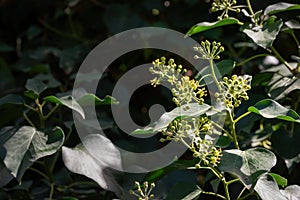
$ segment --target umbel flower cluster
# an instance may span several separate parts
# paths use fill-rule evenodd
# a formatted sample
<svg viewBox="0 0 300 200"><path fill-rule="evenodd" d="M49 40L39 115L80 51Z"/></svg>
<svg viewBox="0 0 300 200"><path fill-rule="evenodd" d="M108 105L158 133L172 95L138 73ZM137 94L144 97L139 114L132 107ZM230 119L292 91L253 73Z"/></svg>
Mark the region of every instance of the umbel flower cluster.
<svg viewBox="0 0 300 200"><path fill-rule="evenodd" d="M223 11L221 15L218 18L218 20L220 20L224 18L228 18L229 17L228 12L231 11L238 13L241 11L239 7L240 6L234 6L238 3L237 2L236 0L214 0L212 4L212 8L211 10L212 12Z"/></svg>
<svg viewBox="0 0 300 200"><path fill-rule="evenodd" d="M154 182L153 184L152 182L149 186L149 183L147 181L143 183L143 186L141 186L139 182L135 181L135 187L138 188L134 191L135 190L131 190L128 192L132 195L136 196L138 199L139 200L147 200L154 199L154 194L151 194L152 191L155 186Z"/></svg>
<svg viewBox="0 0 300 200"><path fill-rule="evenodd" d="M197 47L194 47L194 50L200 53L201 57L200 57L197 55L194 56L195 59L202 59L215 60L220 59L220 58L219 54L224 51L224 47L223 46L222 47L220 42L213 41L212 43L207 40L205 42L203 41L201 42L201 46Z"/></svg>
<svg viewBox="0 0 300 200"><path fill-rule="evenodd" d="M181 75L186 72L186 69L183 69L181 65L176 65L173 59L170 59L167 63L165 57L160 58L162 59L158 59L153 62L153 66L148 70L153 74L158 76L149 82L155 87L163 81L169 82L173 86L172 90L173 98L174 103L178 106L181 106L185 104L188 104L194 101L202 104L204 101L203 97L206 96L206 92L204 88L200 88L200 83L196 80L190 80L190 77ZM189 109L188 105L183 109Z"/></svg>
<svg viewBox="0 0 300 200"><path fill-rule="evenodd" d="M215 93L215 97L217 98L217 101L221 101L224 102L226 107L232 109L235 107L238 107L241 103L241 99L248 100L249 98L247 94L247 91L251 89L251 76L242 76L232 75L232 77L231 78L225 77L224 76L223 81L220 81L221 89L220 93Z"/></svg>

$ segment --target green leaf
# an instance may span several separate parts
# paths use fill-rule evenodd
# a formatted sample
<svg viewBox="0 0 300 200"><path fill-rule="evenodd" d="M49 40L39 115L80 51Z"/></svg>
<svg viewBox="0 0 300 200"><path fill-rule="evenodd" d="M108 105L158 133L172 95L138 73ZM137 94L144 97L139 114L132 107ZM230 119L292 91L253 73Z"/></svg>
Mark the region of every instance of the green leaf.
<svg viewBox="0 0 300 200"><path fill-rule="evenodd" d="M89 94L91 93L87 94L78 99L77 102L81 105L91 105L93 101L95 104L96 105L104 105L117 104L119 103L115 98L108 95L103 98L105 99L101 99L93 94Z"/></svg>
<svg viewBox="0 0 300 200"><path fill-rule="evenodd" d="M0 130L1 146L5 153L1 154L2 159L5 165L13 176L20 180L24 173L26 169L30 167L34 162L40 158L56 153L62 145L64 141L64 134L61 128L57 127L45 129L44 128L43 132L37 130L33 127L28 126L24 126L19 128L9 127L5 127Z"/></svg>
<svg viewBox="0 0 300 200"><path fill-rule="evenodd" d="M38 35L42 33L42 30L37 26L32 25L32 26L29 27L27 31L27 36L28 40L31 40L38 36Z"/></svg>
<svg viewBox="0 0 300 200"><path fill-rule="evenodd" d="M276 163L276 156L270 151L264 148L256 147L258 148L253 148L243 151L235 149L231 150L224 150L221 158L220 169L223 171L231 173L235 175L240 178L244 185L250 190L252 184L256 181L257 177L263 173L269 171Z"/></svg>
<svg viewBox="0 0 300 200"><path fill-rule="evenodd" d="M191 200L196 199L200 195L203 190L198 186L193 183L185 182L178 182L171 190L169 194L166 199L167 200Z"/></svg>
<svg viewBox="0 0 300 200"><path fill-rule="evenodd" d="M276 183L282 187L288 186L287 185L287 179L275 173L269 173L267 174L273 177L273 178L276 182Z"/></svg>
<svg viewBox="0 0 300 200"><path fill-rule="evenodd" d="M195 34L198 33L209 30L215 28L227 25L238 24L240 24L239 20L238 20L234 18L226 18L228 19L223 19L219 21L215 22L202 22L195 25L186 33L186 36L190 36Z"/></svg>
<svg viewBox="0 0 300 200"><path fill-rule="evenodd" d="M37 99L42 92L47 89L47 85L40 80L38 79L32 78L34 79L28 79L26 84L25 86L28 91L24 91L26 92L24 94L29 97L33 99Z"/></svg>
<svg viewBox="0 0 300 200"><path fill-rule="evenodd" d="M182 106L183 107L178 107L169 112L164 113L159 119L159 120L147 126L143 129L139 129L135 130L132 134L148 134L157 132L166 128L169 124L171 122L178 117L183 117L190 116L194 117L195 116L199 116L205 113L212 108L208 104L204 104L200 105L197 103L192 103L188 106L191 107L187 110L183 109L186 105Z"/></svg>
<svg viewBox="0 0 300 200"><path fill-rule="evenodd" d="M9 94L1 98L0 99L0 106L7 104L21 105L25 102L23 98L19 95L13 94Z"/></svg>
<svg viewBox="0 0 300 200"><path fill-rule="evenodd" d="M48 96L44 98L45 101L55 103L61 105L63 105L73 110L74 110L79 113L82 117L83 118L85 118L84 110L82 108L77 102L74 98L73 96L69 95L68 96L64 96L59 98L55 96Z"/></svg>
<svg viewBox="0 0 300 200"><path fill-rule="evenodd" d="M272 5L269 5L264 11L264 15L269 15L276 14L282 12L294 10L298 10L300 9L300 5L298 4L293 4L282 2L278 3Z"/></svg>
<svg viewBox="0 0 300 200"><path fill-rule="evenodd" d="M299 116L294 110L288 109L284 107L275 101L271 99L264 99L255 104L255 105L248 108L248 111L254 113L258 114L266 118L270 119L275 118L287 121L296 122L300 123L300 118Z"/></svg>
<svg viewBox="0 0 300 200"><path fill-rule="evenodd" d="M253 40L255 44L264 48L267 49L271 46L273 42L276 38L283 24L282 20L280 19L276 21L276 17L270 17L267 21L262 24L264 25L245 24L245 25L241 27L241 31L245 33L247 35Z"/></svg>

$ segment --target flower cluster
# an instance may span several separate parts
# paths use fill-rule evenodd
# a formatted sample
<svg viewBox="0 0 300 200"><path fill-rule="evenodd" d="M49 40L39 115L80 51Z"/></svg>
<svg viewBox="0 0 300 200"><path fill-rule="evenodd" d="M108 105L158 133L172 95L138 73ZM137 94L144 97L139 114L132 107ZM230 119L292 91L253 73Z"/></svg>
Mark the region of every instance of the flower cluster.
<svg viewBox="0 0 300 200"><path fill-rule="evenodd" d="M239 7L240 6L234 6L238 3L237 2L236 0L214 0L212 4L212 12L223 11L221 15L221 16L218 17L218 20L222 20L224 18L229 18L228 11L231 11L239 13L241 11Z"/></svg>
<svg viewBox="0 0 300 200"><path fill-rule="evenodd" d="M172 88L173 99L174 103L178 106L180 106L184 104L187 104L193 101L193 100L199 103L199 104L203 104L204 100L203 97L206 96L206 91L204 88L200 89L200 85L199 82L193 79L191 81L190 78L187 76L182 76L180 80L175 83L174 88ZM186 107L187 109L190 107Z"/></svg>
<svg viewBox="0 0 300 200"><path fill-rule="evenodd" d="M173 85L178 81L178 79L182 73L186 72L186 69L183 69L181 65L178 65L178 66L174 63L174 59L170 59L167 63L165 57L160 58L162 59L156 59L156 60L152 62L153 66L154 67L150 67L149 70L152 74L158 75L158 77L156 77L152 80L150 81L153 86L155 87L161 83L161 81L166 81Z"/></svg>
<svg viewBox="0 0 300 200"><path fill-rule="evenodd" d="M143 183L143 187L142 188L139 182L135 181L135 187L137 188L136 191L132 190L129 191L130 194L137 197L138 199L139 200L147 200L154 199L154 195L152 194L151 193L153 189L155 186L155 184L153 183L150 184L150 188L149 185L149 183L147 181ZM142 189L143 188L143 191Z"/></svg>
<svg viewBox="0 0 300 200"><path fill-rule="evenodd" d="M167 81L173 86L172 90L173 98L174 103L178 106L191 103L193 101L197 102L201 105L204 101L203 97L206 96L206 92L204 88L200 89L199 81L195 80L192 80L187 76L180 75L186 71L186 69L183 69L181 65L176 65L173 59L170 59L167 63L165 58L163 57L160 59L158 59L153 62L153 66L149 70L152 74L159 75L149 82L155 87L161 83L161 81ZM184 109L189 109L188 104Z"/></svg>
<svg viewBox="0 0 300 200"><path fill-rule="evenodd" d="M195 48L193 49L201 54L201 57L200 57L197 55L194 56L195 59L207 59L209 60L220 59L220 58L219 54L224 51L224 47L223 46L222 47L220 42L213 41L212 43L207 40L205 42L203 41L201 42L201 46L197 47L193 47Z"/></svg>
<svg viewBox="0 0 300 200"><path fill-rule="evenodd" d="M248 100L249 98L247 94L247 91L251 89L251 76L240 76L234 75L230 78L226 77L223 78L223 81L220 81L221 89L220 93L216 93L215 95L217 99L217 101L222 101L224 102L226 107L232 109L235 107L238 107L241 103L241 99Z"/></svg>
<svg viewBox="0 0 300 200"><path fill-rule="evenodd" d="M217 166L220 161L220 159L222 155L222 150L216 148L211 140L202 139L199 137L197 137L193 143L191 149L193 153L193 157L195 158L199 158L199 162L195 167L200 169L201 163L204 163L204 165L208 165Z"/></svg>
<svg viewBox="0 0 300 200"><path fill-rule="evenodd" d="M199 117L192 117L184 119L176 119L171 123L169 125L166 130L163 130L162 133L167 138L163 138L159 141L163 142L169 140L179 141L183 138L190 138L199 137L201 133L202 134L211 134L212 132L212 123L208 117L201 116Z"/></svg>

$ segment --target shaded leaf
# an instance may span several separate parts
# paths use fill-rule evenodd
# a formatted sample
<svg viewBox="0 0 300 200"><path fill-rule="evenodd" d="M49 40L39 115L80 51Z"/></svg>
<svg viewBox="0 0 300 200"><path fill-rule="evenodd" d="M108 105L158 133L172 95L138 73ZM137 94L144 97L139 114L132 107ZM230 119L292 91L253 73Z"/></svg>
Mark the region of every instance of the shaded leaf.
<svg viewBox="0 0 300 200"><path fill-rule="evenodd" d="M25 86L28 91L24 91L26 92L24 94L29 97L33 99L35 99L39 97L40 93L41 93L45 90L47 89L47 85L40 80L38 79L32 78L34 79L28 79Z"/></svg>
<svg viewBox="0 0 300 200"><path fill-rule="evenodd" d="M263 173L270 170L276 163L276 156L270 151L264 148L256 147L258 148L253 148L243 151L235 149L233 150L224 150L221 158L220 169L223 171L231 173L235 175L240 178L244 185L250 190L252 184L256 181L257 177Z"/></svg>
<svg viewBox="0 0 300 200"><path fill-rule="evenodd" d="M268 118L270 119L275 118L287 121L296 122L300 123L300 118L299 116L294 110L288 109L284 107L275 101L271 99L264 99L255 104L255 105L248 108L248 111L258 114L264 117L264 118Z"/></svg>
<svg viewBox="0 0 300 200"><path fill-rule="evenodd" d="M7 44L3 42L0 42L0 52L10 52L15 50L15 48L14 47Z"/></svg>
<svg viewBox="0 0 300 200"><path fill-rule="evenodd" d="M63 105L73 110L74 110L79 113L82 117L83 118L85 118L84 110L82 108L77 102L74 98L74 97L70 95L68 96L64 96L59 98L55 96L48 96L44 98L45 101L55 103L61 105Z"/></svg>
<svg viewBox="0 0 300 200"><path fill-rule="evenodd" d="M146 174L143 180L144 183L146 181L151 182L155 182L161 179L161 178L169 173L174 170L188 169L190 167L194 167L196 163L196 161L192 160L178 160L163 168L150 172Z"/></svg>
<svg viewBox="0 0 300 200"><path fill-rule="evenodd" d="M25 102L23 98L19 95L13 94L9 94L1 98L0 99L0 106L7 104L21 105Z"/></svg>
<svg viewBox="0 0 300 200"><path fill-rule="evenodd" d="M270 17L268 20L261 25L247 24L241 27L241 31L243 32L251 38L257 45L267 49L271 46L273 42L276 38L283 24L282 20L280 19L276 21L276 17Z"/></svg>
<svg viewBox="0 0 300 200"><path fill-rule="evenodd" d="M50 155L55 153L62 145L64 141L64 134L61 128L57 127L53 128L44 129L43 132L37 130L33 127L28 126L24 126L19 128L5 127L0 130L1 146L2 151L1 156L5 165L13 176L20 180L26 169L31 166L33 162L42 157Z"/></svg>
<svg viewBox="0 0 300 200"><path fill-rule="evenodd" d="M272 5L269 5L264 11L264 15L270 15L282 12L294 10L300 10L300 5L298 4L293 4L282 2L278 3Z"/></svg>
<svg viewBox="0 0 300 200"><path fill-rule="evenodd" d="M178 117L193 116L199 116L205 113L211 109L212 108L208 104L204 104L200 105L197 103L192 103L190 104L189 105L189 109L183 109L186 105L181 106L183 107L178 107L169 112L164 113L159 119L159 120L154 123L147 126L143 129L139 129L135 130L132 134L148 134L157 132L166 128L169 124L171 122Z"/></svg>
<svg viewBox="0 0 300 200"><path fill-rule="evenodd" d="M186 36L190 36L194 34L209 30L215 28L227 25L238 24L240 23L237 19L233 18L226 18L228 19L223 19L219 21L215 22L202 22L195 25L186 33Z"/></svg>
<svg viewBox="0 0 300 200"><path fill-rule="evenodd" d="M191 200L195 199L201 194L202 190L200 187L192 183L186 182L179 182L172 188L169 194L166 199L167 200Z"/></svg>
<svg viewBox="0 0 300 200"><path fill-rule="evenodd" d="M0 160L0 178L1 176L0 181L0 187L2 187L9 183L13 178L13 177L10 173L10 172L6 167L2 160ZM1 149L0 151L1 153Z"/></svg>

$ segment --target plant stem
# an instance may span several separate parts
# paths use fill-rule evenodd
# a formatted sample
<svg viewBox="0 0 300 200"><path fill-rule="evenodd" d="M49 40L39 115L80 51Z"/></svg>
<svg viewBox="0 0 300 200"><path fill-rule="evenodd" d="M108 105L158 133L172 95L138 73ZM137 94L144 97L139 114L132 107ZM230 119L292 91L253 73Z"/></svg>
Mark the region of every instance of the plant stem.
<svg viewBox="0 0 300 200"><path fill-rule="evenodd" d="M32 171L33 171L40 175L46 179L49 180L49 177L47 175L40 171L34 168L30 167L29 169Z"/></svg>
<svg viewBox="0 0 300 200"><path fill-rule="evenodd" d="M29 119L25 112L23 112L23 116L32 127L35 127L34 123Z"/></svg>
<svg viewBox="0 0 300 200"><path fill-rule="evenodd" d="M258 54L253 56L252 56L237 64L235 65L237 66L241 66L250 61L259 57L271 56L269 55L271 54Z"/></svg>
<svg viewBox="0 0 300 200"><path fill-rule="evenodd" d="M52 200L53 199L54 189L54 185L52 182L51 184L49 198L49 200Z"/></svg>
<svg viewBox="0 0 300 200"><path fill-rule="evenodd" d="M218 88L219 92L221 92L221 87L218 80L217 80L214 69L213 59L209 59L209 65L211 70L211 74L214 81Z"/></svg>
<svg viewBox="0 0 300 200"><path fill-rule="evenodd" d="M256 15L255 14L253 11L250 0L246 0L247 6L252 16Z"/></svg>
<svg viewBox="0 0 300 200"><path fill-rule="evenodd" d="M44 115L45 120L49 118L56 110L58 108L59 104L56 104L54 108L45 116Z"/></svg>
<svg viewBox="0 0 300 200"><path fill-rule="evenodd" d="M29 104L24 103L24 106L29 109L35 112L37 112L37 109L32 107L33 106L27 105Z"/></svg>
<svg viewBox="0 0 300 200"><path fill-rule="evenodd" d="M250 114L252 113L248 111L247 112L239 116L239 117L234 120L235 125L239 120L240 120Z"/></svg>
<svg viewBox="0 0 300 200"><path fill-rule="evenodd" d="M244 192L247 188L245 186L241 191L237 198L237 200L240 199L240 198Z"/></svg>
<svg viewBox="0 0 300 200"><path fill-rule="evenodd" d="M211 195L213 195L222 199L223 199L227 200L225 199L227 198L217 193L211 192L202 191L201 193Z"/></svg>
<svg viewBox="0 0 300 200"><path fill-rule="evenodd" d="M35 102L37 106L37 110L40 120L40 126L41 128L45 128L45 117L43 113L43 105L45 104L44 101L41 105L39 102L39 99L35 99Z"/></svg>
<svg viewBox="0 0 300 200"><path fill-rule="evenodd" d="M276 49L272 46L270 46L271 51L274 53L274 54L280 61L281 62L287 67L290 72L294 75L294 73L295 73L293 68L288 62L283 59Z"/></svg>
<svg viewBox="0 0 300 200"><path fill-rule="evenodd" d="M233 118L232 111L230 111L228 110L229 115L231 123L231 129L232 133L233 141L237 149L240 149L239 146L238 142L237 137L235 126L235 124L236 124L234 119Z"/></svg>
<svg viewBox="0 0 300 200"><path fill-rule="evenodd" d="M224 189L225 189L226 199L229 200L230 200L229 189L228 188L228 184L227 183L223 181Z"/></svg>

